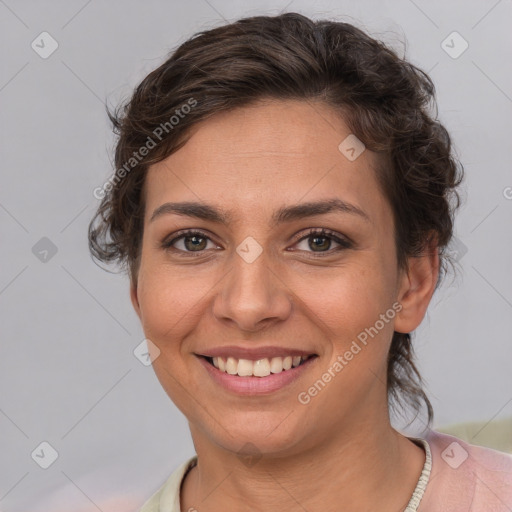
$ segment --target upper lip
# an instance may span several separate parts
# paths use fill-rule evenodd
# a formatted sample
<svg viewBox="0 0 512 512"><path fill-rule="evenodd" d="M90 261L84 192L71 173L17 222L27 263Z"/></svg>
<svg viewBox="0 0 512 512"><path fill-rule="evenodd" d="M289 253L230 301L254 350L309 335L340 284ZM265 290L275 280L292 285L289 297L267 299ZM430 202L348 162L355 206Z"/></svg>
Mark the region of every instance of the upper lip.
<svg viewBox="0 0 512 512"><path fill-rule="evenodd" d="M238 346L223 346L219 347L213 347L199 353L196 355L207 357L221 357L225 358L229 357L233 357L237 359L245 359L254 361L266 358L293 356L302 356L317 355L312 351L289 348L285 348L281 346L270 346L255 348L244 347Z"/></svg>

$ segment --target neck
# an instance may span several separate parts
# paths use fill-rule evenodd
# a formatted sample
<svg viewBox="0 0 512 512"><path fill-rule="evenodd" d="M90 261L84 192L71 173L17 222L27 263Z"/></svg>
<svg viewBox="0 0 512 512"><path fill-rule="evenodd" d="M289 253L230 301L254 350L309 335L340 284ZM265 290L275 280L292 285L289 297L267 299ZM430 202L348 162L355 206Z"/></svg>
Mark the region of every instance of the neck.
<svg viewBox="0 0 512 512"><path fill-rule="evenodd" d="M315 446L287 456L263 456L253 464L246 465L237 454L214 445L191 428L198 457L198 464L185 479L181 495L182 510L198 510L205 512L267 510L278 507L288 511L321 510L327 512L339 510L341 503L344 509L362 511L379 510L383 512L403 510L411 497L421 472L425 458L423 450L393 429L388 421L376 431L374 417L371 421L361 422L350 433L340 432Z"/></svg>

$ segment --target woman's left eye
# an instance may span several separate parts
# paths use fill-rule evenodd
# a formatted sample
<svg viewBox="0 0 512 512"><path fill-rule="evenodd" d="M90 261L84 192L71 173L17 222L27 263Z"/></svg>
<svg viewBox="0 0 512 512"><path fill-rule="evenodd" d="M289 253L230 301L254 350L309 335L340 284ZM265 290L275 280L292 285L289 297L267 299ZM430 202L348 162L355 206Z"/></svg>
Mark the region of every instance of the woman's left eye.
<svg viewBox="0 0 512 512"><path fill-rule="evenodd" d="M306 246L298 249L306 252L323 253L331 253L334 251L351 248L352 244L349 240L340 237L335 233L325 229L318 229L312 228L306 235L299 238L295 244L303 244ZM208 247L208 242L211 242L215 249L219 247L213 242L208 235L200 231L185 231L180 234L169 241L163 241L162 248L166 250L175 250L182 253L200 253L205 251ZM339 246L331 250L331 244L334 242ZM177 247L180 243L182 247Z"/></svg>
<svg viewBox="0 0 512 512"><path fill-rule="evenodd" d="M350 241L344 238L341 238L329 230L323 229L320 230L312 228L307 235L300 238L299 243L305 244L307 248L312 249L312 252L321 253L337 251L353 247ZM331 245L333 241L339 246L331 250ZM308 249L299 249L303 251Z"/></svg>

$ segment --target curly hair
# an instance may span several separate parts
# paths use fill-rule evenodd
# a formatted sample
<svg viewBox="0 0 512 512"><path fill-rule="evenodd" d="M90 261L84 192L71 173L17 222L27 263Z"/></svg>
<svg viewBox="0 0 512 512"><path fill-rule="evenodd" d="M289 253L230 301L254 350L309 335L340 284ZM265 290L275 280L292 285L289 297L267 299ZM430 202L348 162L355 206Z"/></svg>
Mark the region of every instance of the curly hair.
<svg viewBox="0 0 512 512"><path fill-rule="evenodd" d="M116 173L94 193L101 203L89 226L89 246L93 258L106 263L116 261L136 284L142 243L144 208L143 188L148 167L166 158L187 142L191 127L217 113L248 105L264 98L321 101L340 114L351 131L370 149L379 155L378 182L393 211L398 269L407 269L408 258L422 255L434 236L440 260L439 284L451 260L447 247L453 235L454 210L460 206L460 197L456 190L463 178L463 167L453 154L450 136L438 119L434 84L426 73L399 56L395 51L351 24L326 20L314 21L295 12L276 16L259 16L241 19L233 23L198 33L179 46L166 61L144 78L127 101L108 114L117 138L115 153ZM405 402L419 412L423 402L428 412L428 425L432 423L433 411L414 360L411 334L394 331L387 363L388 405L405 410Z"/></svg>

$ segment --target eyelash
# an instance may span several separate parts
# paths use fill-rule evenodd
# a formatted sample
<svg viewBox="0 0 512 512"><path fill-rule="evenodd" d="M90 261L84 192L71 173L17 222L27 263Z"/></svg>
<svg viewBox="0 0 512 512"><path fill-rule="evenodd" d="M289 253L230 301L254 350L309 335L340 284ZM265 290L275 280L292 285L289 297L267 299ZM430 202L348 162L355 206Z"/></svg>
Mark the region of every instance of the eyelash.
<svg viewBox="0 0 512 512"><path fill-rule="evenodd" d="M320 229L316 228L310 228L307 234L302 236L295 241L294 245L313 236L321 238L327 238L339 244L339 247L325 251L321 251L317 252L313 251L304 251L312 253L309 257L313 258L324 257L321 255L330 255L334 252L352 248L353 244L349 240L341 238L334 232L324 228ZM210 237L206 233L196 230L184 230L179 232L169 241L164 240L161 245L162 249L179 253L180 256L187 257L197 257L203 255L206 250L198 251L185 251L171 247L174 243L183 238L191 237L195 236L212 241Z"/></svg>

